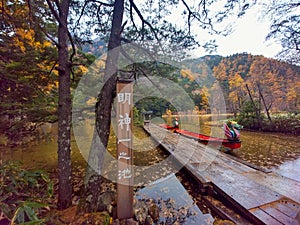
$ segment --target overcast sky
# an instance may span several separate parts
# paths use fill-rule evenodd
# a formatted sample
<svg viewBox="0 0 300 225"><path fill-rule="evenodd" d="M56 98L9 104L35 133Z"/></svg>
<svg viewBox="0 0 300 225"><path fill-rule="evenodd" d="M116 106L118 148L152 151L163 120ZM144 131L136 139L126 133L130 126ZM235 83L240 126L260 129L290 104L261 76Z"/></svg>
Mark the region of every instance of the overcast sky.
<svg viewBox="0 0 300 225"><path fill-rule="evenodd" d="M280 44L276 44L274 40L265 41L265 37L266 37L269 31L270 23L264 19L261 18L261 14L259 6L256 6L248 11L243 17L235 21L233 24L234 31L229 35L225 37L223 36L215 36L218 46L219 46L217 52L212 54L218 54L224 56L232 55L232 54L245 52L250 53L254 55L263 55L266 57L274 58L281 49ZM204 50L199 49L192 54L198 57L209 54L204 52Z"/></svg>

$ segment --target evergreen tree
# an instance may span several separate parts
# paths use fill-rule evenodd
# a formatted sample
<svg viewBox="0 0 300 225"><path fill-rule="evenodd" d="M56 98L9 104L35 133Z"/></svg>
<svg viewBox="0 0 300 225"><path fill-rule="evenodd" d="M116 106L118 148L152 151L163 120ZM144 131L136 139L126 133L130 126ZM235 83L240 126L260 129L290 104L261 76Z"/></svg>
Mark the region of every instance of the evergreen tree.
<svg viewBox="0 0 300 225"><path fill-rule="evenodd" d="M33 17L34 9L30 9L24 1L11 1L7 0L0 3L0 7L2 18L1 22L0 41L0 86L1 90L0 95L1 106L0 113L6 124L3 128L3 133L13 140L21 140L23 135L32 131L37 122L54 122L56 119L56 109L57 75L53 69L57 55L57 51L44 33L40 29L41 26L53 26L53 21L46 20L42 17ZM41 25L36 26L35 21Z"/></svg>

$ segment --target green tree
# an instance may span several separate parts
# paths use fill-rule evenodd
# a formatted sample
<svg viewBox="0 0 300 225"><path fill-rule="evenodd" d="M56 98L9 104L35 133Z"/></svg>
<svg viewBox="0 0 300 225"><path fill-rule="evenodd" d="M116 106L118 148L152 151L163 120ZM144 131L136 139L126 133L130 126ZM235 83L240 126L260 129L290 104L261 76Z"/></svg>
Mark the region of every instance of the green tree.
<svg viewBox="0 0 300 225"><path fill-rule="evenodd" d="M262 128L261 126L262 116L257 114L258 103L257 101L245 100L242 104L239 115L237 117L238 123L248 128L256 129L260 129Z"/></svg>
<svg viewBox="0 0 300 225"><path fill-rule="evenodd" d="M0 110L0 115L3 121L3 127L1 123L2 134L6 134L12 141L22 140L22 136L33 131L34 127L40 122L52 122L56 120L55 112L56 110L57 75L53 69L57 56L57 52L45 34L40 31L40 26L53 26L53 21L49 21L40 16L33 17L33 9L30 9L24 1L13 1L7 0L0 3L0 9L2 17L0 24L1 28L0 35L0 89L1 87L0 98L1 103ZM35 21L39 23L39 27L35 25Z"/></svg>

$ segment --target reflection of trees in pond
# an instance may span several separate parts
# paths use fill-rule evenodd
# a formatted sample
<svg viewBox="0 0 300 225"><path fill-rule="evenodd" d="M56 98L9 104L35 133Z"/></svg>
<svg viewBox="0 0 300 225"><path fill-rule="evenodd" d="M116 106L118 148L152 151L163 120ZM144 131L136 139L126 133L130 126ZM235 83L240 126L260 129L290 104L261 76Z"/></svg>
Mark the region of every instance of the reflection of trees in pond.
<svg viewBox="0 0 300 225"><path fill-rule="evenodd" d="M242 147L239 149L234 150L231 154L239 158L249 162L255 165L269 168L276 167L287 161L294 160L300 157L300 144L297 136L283 134L273 133L251 132L242 129L241 133ZM212 129L219 129L220 133L222 133L222 128L217 126L210 126L208 122L213 119L210 115L192 116L186 116L180 115L181 122L185 125L183 129L189 130L200 133L210 135L212 134Z"/></svg>
<svg viewBox="0 0 300 225"><path fill-rule="evenodd" d="M288 135L267 133L254 132L242 131L241 134L242 143L242 147L234 152L235 155L240 158L256 165L271 168L279 165L286 161L292 160L298 158L300 155L300 145L297 140L297 137Z"/></svg>

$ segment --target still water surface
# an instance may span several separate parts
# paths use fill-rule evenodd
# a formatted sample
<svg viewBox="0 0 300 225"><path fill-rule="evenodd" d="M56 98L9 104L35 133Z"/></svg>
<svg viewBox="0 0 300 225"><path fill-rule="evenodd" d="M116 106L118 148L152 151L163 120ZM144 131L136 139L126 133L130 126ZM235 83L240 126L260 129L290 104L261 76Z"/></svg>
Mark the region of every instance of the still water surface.
<svg viewBox="0 0 300 225"><path fill-rule="evenodd" d="M242 147L239 149L235 149L231 154L254 165L266 168L296 180L300 181L300 140L299 136L289 134L275 133L253 132L241 129L241 133ZM224 133L222 127L222 121L221 123L214 118L207 116L180 116L180 118L182 129L192 130L192 131L212 136L224 137ZM171 123L170 118L164 120L169 124Z"/></svg>
<svg viewBox="0 0 300 225"><path fill-rule="evenodd" d="M273 133L253 132L242 130L241 133L242 147L239 149L235 149L231 154L239 158L258 166L270 169L290 178L300 181L300 143L299 136L285 134ZM43 168L48 169L55 168L57 164L57 142L53 140L47 143L43 142L35 146L9 149L0 149L0 160L19 160L23 162L23 164L30 168ZM222 137L223 133L222 128L211 123L211 117L205 116L180 116L180 121L182 125L182 128L209 135ZM84 165L85 161L81 155L76 144L75 139L72 142L72 156L73 164ZM166 122L171 123L167 119ZM137 157L141 160L142 157ZM157 152L153 154L159 154Z"/></svg>

